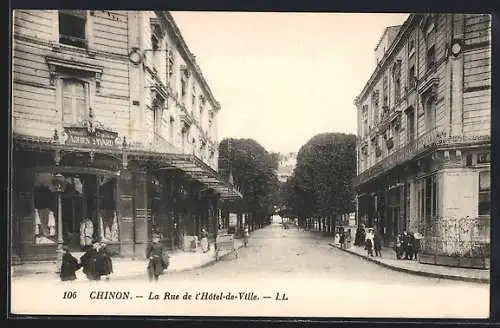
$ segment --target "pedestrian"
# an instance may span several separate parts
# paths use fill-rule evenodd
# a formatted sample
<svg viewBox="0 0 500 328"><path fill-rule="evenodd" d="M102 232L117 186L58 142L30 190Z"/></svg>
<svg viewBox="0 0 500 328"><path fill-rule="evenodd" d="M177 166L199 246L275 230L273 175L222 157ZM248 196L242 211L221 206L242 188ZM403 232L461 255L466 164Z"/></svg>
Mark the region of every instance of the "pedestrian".
<svg viewBox="0 0 500 328"><path fill-rule="evenodd" d="M204 229L206 228L202 228L200 234L200 245L203 252L204 253L208 252L209 250L208 232Z"/></svg>
<svg viewBox="0 0 500 328"><path fill-rule="evenodd" d="M375 230L374 233L373 244L375 253L375 257L376 256L382 257L381 250L381 238L380 234L378 230Z"/></svg>
<svg viewBox="0 0 500 328"><path fill-rule="evenodd" d="M373 257L374 239L374 237L373 228L369 228L365 238L365 246L367 251L367 255L371 257Z"/></svg>
<svg viewBox="0 0 500 328"><path fill-rule="evenodd" d="M354 246L363 246L365 241L365 231L364 226L363 224L359 224L356 230Z"/></svg>
<svg viewBox="0 0 500 328"><path fill-rule="evenodd" d="M417 232L412 235L412 254L415 261L418 261L418 256L420 252L422 235L419 233Z"/></svg>
<svg viewBox="0 0 500 328"><path fill-rule="evenodd" d="M168 268L169 264L169 257L163 245L160 241L159 235L153 235L152 242L147 246L146 251L146 257L148 260L148 264L147 268L148 278L151 281L158 281L161 274Z"/></svg>
<svg viewBox="0 0 500 328"><path fill-rule="evenodd" d="M88 249L92 248L93 241L94 227L93 222L87 216L80 224L80 242L81 250L85 253Z"/></svg>
<svg viewBox="0 0 500 328"><path fill-rule="evenodd" d="M101 276L105 276L106 280L110 280L110 276L113 272L113 266L111 256L111 254L108 249L106 244L101 242L99 248L98 252L97 267L99 271L99 275Z"/></svg>
<svg viewBox="0 0 500 328"><path fill-rule="evenodd" d="M402 237L404 253L404 259L408 260L412 260L413 258L412 245L411 241L411 237L409 233L405 230L403 233Z"/></svg>
<svg viewBox="0 0 500 328"><path fill-rule="evenodd" d="M97 262L99 256L98 252L100 244L96 241L92 246L92 248L90 248L84 253L80 259L80 262L83 268L83 272L89 280L100 280L99 267Z"/></svg>
<svg viewBox="0 0 500 328"><path fill-rule="evenodd" d="M401 233L398 233L396 237L395 243L395 247L396 257L398 260L402 259L404 253L403 240Z"/></svg>
<svg viewBox="0 0 500 328"><path fill-rule="evenodd" d="M345 243L346 241L346 234L344 230L342 228L340 232L339 242L342 249L345 249L346 247Z"/></svg>
<svg viewBox="0 0 500 328"><path fill-rule="evenodd" d="M243 235L244 241L244 245L246 248L248 244L249 234L249 229L248 224L245 224L244 226Z"/></svg>
<svg viewBox="0 0 500 328"><path fill-rule="evenodd" d="M63 255L62 258L62 262L60 270L60 275L61 281L72 281L77 279L76 275L76 271L80 269L81 265L75 257L71 253L68 247L65 244L62 248Z"/></svg>

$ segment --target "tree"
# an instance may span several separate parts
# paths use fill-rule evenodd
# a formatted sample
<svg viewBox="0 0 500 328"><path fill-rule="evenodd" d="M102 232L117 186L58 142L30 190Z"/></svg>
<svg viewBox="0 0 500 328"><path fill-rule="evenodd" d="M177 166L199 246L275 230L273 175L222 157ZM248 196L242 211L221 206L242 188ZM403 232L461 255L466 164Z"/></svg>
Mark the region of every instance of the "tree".
<svg viewBox="0 0 500 328"><path fill-rule="evenodd" d="M290 202L295 202L293 210L302 222L311 224L311 219L319 220L320 228L324 231L331 231L337 215L352 212L354 208L354 192L351 182L356 173L356 154L355 150L356 140L355 134L324 133L315 136L302 146L297 156L297 164L292 177L293 188L288 187L286 199Z"/></svg>
<svg viewBox="0 0 500 328"><path fill-rule="evenodd" d="M247 213L251 229L263 226L268 220L269 216L273 214L279 195L278 179L276 173L279 163L279 156L274 153L270 153L262 147L259 143L252 139L225 139L220 142L219 149L219 172L224 176L228 178L231 172L233 178L234 184L240 188L244 196L241 202L243 212Z"/></svg>

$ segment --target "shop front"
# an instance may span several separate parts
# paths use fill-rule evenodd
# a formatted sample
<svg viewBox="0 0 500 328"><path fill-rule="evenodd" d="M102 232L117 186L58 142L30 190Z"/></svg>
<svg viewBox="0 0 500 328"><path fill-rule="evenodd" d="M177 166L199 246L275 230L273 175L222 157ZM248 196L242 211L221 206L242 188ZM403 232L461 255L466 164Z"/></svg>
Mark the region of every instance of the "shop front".
<svg viewBox="0 0 500 328"><path fill-rule="evenodd" d="M113 253L120 256L142 258L153 231L162 233L164 243L172 249L179 248L186 249L194 237L204 228L215 238L217 223L218 201L242 196L234 188L221 180L217 174L192 155L164 154L144 151L139 147L130 147L124 139L120 141L116 133L102 129L85 138L81 135L77 142L71 136L75 131L66 128L64 141L57 137L57 132L52 139L37 138L14 135L12 205L12 248L13 260L21 262L38 261L52 261L57 259L58 249L65 245L75 252L81 252L89 245L96 241L106 242Z"/></svg>

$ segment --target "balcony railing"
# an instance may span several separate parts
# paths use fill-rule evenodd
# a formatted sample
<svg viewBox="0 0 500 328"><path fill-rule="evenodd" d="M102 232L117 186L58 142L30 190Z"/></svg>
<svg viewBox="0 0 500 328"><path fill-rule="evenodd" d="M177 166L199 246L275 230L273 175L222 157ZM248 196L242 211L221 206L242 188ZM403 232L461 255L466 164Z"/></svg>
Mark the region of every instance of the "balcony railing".
<svg viewBox="0 0 500 328"><path fill-rule="evenodd" d="M86 39L82 37L78 37L67 35L60 34L59 37L59 43L69 45L81 48L86 48L88 43Z"/></svg>
<svg viewBox="0 0 500 328"><path fill-rule="evenodd" d="M424 134L414 141L409 143L403 147L383 159L375 165L360 173L353 181L356 186L376 176L385 171L390 169L411 159L429 147L434 146L456 144L472 143L491 140L491 136L473 136L469 137L465 136L449 136L442 127L437 127Z"/></svg>

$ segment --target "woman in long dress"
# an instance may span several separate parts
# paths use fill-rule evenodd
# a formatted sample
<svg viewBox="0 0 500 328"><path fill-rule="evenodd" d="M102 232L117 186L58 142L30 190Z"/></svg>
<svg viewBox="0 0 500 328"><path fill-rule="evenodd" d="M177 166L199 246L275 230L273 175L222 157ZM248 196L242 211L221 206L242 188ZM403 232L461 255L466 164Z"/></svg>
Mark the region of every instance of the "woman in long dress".
<svg viewBox="0 0 500 328"><path fill-rule="evenodd" d="M67 246L63 246L62 251L64 253L62 258L62 262L60 272L60 277L62 281L72 281L77 279L76 275L76 271L80 269L81 265L75 257L71 254L69 249Z"/></svg>
<svg viewBox="0 0 500 328"><path fill-rule="evenodd" d="M101 276L105 276L107 281L108 279L109 281L110 276L113 272L113 266L110 252L107 248L105 243L100 243L100 246L98 252L98 264L99 275Z"/></svg>
<svg viewBox="0 0 500 328"><path fill-rule="evenodd" d="M99 266L98 261L99 256L98 252L100 244L98 243L94 243L92 248L90 248L84 253L80 259L81 264L83 268L83 272L89 280L100 280Z"/></svg>
<svg viewBox="0 0 500 328"><path fill-rule="evenodd" d="M209 251L208 233L207 232L204 228L201 229L200 238L200 245L202 249L203 252L205 253Z"/></svg>

